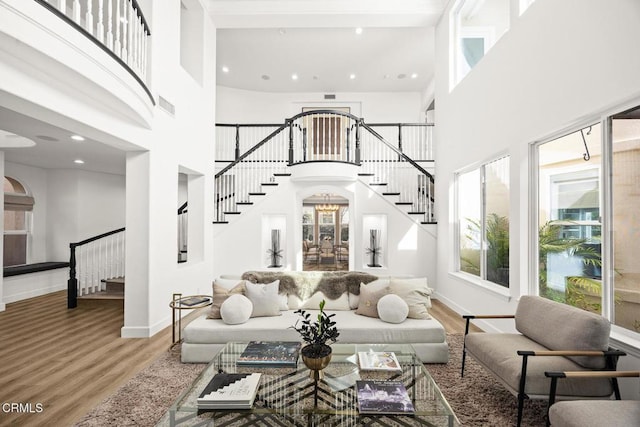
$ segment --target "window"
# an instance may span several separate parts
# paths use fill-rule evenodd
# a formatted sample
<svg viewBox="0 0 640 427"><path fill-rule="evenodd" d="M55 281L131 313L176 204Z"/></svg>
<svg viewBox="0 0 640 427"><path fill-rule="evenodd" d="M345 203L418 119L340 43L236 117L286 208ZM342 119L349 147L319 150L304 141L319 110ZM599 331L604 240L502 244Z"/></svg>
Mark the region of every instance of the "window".
<svg viewBox="0 0 640 427"><path fill-rule="evenodd" d="M451 88L461 81L468 73L484 56L495 43L509 28L509 6L510 0L458 0L454 5L451 11L451 44L452 48L450 56L452 60L451 68Z"/></svg>
<svg viewBox="0 0 640 427"><path fill-rule="evenodd" d="M303 231L302 229L303 240L305 239L311 242L316 242L314 230L315 230L315 220L314 222L315 214L315 209L313 205L303 205L303 214L302 223Z"/></svg>
<svg viewBox="0 0 640 427"><path fill-rule="evenodd" d="M538 146L538 266L538 291L540 296L600 313L601 277L602 258L601 253L602 228L601 223L601 125L597 123Z"/></svg>
<svg viewBox="0 0 640 427"><path fill-rule="evenodd" d="M20 182L13 178L9 177L4 177L4 254L3 258L4 266L27 264L27 249L30 225L30 215L34 205L34 199L28 195L26 189Z"/></svg>
<svg viewBox="0 0 640 427"><path fill-rule="evenodd" d="M509 157L503 157L472 170L460 173L456 177L457 193L458 241L458 266L457 270L505 287L509 286Z"/></svg>

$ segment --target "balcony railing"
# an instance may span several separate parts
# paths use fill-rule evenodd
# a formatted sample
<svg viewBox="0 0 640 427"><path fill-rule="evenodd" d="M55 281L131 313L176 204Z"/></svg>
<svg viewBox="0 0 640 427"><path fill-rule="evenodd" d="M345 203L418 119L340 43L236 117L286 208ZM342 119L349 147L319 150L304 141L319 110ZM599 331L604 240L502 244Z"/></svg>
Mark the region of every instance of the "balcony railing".
<svg viewBox="0 0 640 427"><path fill-rule="evenodd" d="M148 56L150 29L139 5L135 0L34 0L67 22L94 42L123 66L142 86L153 102L153 98L147 86Z"/></svg>

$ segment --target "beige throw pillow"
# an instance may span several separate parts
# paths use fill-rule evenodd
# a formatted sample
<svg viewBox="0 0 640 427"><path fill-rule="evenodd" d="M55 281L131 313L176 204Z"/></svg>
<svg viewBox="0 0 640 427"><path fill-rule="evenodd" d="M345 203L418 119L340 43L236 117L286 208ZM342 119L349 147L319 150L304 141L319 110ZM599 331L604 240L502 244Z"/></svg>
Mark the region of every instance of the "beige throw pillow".
<svg viewBox="0 0 640 427"><path fill-rule="evenodd" d="M391 293L398 295L406 302L409 307L408 318L421 319L431 319L427 309L431 307L430 296L433 290L428 287L426 278L420 278L418 279L392 279L390 283L390 289Z"/></svg>
<svg viewBox="0 0 640 427"><path fill-rule="evenodd" d="M220 308L229 296L237 294L244 295L246 291L245 282L244 280L236 281L236 285L230 289L216 281L213 283L213 298L211 307L207 316L210 319L221 319Z"/></svg>
<svg viewBox="0 0 640 427"><path fill-rule="evenodd" d="M389 287L374 289L369 288L367 285L361 283L360 288L360 295L358 307L355 314L378 318L379 316L377 306L378 302L381 298L389 293Z"/></svg>

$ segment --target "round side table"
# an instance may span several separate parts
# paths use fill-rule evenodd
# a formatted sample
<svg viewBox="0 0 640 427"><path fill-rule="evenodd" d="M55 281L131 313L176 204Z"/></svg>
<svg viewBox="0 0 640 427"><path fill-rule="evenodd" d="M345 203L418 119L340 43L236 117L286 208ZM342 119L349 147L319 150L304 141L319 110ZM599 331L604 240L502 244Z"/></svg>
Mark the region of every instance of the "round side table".
<svg viewBox="0 0 640 427"><path fill-rule="evenodd" d="M180 314L180 310L191 310L206 307L212 304L212 297L207 295L196 295L184 296L180 293L174 293L172 299L172 301L168 304L172 311L172 343L174 344L181 341L181 329L182 331L181 323L182 315ZM177 324L178 338L176 342L176 326Z"/></svg>

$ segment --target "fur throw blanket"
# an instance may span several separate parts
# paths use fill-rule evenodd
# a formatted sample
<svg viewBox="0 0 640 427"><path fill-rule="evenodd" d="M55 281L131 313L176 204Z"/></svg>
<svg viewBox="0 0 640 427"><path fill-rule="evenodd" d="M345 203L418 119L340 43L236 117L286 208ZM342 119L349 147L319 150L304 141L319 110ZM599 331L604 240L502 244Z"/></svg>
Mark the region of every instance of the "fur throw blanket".
<svg viewBox="0 0 640 427"><path fill-rule="evenodd" d="M349 271L335 272L310 271L306 272L279 272L257 271L248 271L242 274L242 279L247 280L253 283L270 283L279 279L279 294L294 295L303 300L307 299L316 292L321 291L329 299L336 299L346 292L359 295L361 283L370 283L379 277L362 272L353 272Z"/></svg>

